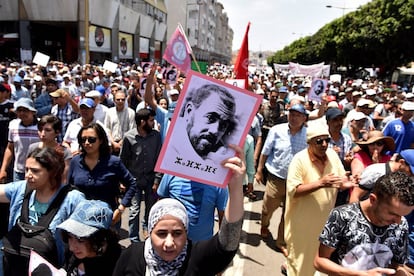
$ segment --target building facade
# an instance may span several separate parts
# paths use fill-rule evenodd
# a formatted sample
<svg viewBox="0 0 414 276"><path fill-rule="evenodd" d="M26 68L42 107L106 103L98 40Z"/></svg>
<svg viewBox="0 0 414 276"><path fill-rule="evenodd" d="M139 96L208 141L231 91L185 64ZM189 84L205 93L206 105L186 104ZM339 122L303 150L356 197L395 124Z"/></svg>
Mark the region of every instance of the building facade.
<svg viewBox="0 0 414 276"><path fill-rule="evenodd" d="M233 32L229 26L227 16L223 11L223 5L214 0L109 0L2 0L0 11L0 60L11 60L30 61L37 51L49 56L53 60L58 60L67 62L94 63L101 63L105 60L116 62L124 61L137 63L143 61L149 61L162 62L162 55L167 45L167 41L176 28L178 23L182 24L191 44L195 58L200 61L229 63L231 59L231 49Z"/></svg>

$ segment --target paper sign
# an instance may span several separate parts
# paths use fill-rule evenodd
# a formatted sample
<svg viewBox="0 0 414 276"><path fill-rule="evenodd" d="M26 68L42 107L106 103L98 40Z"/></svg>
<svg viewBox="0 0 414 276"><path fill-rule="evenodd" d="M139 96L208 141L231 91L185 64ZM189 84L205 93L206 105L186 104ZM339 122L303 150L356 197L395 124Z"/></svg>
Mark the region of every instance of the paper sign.
<svg viewBox="0 0 414 276"><path fill-rule="evenodd" d="M37 51L33 59L33 63L40 65L44 67L46 67L48 64L50 57L50 56L44 54Z"/></svg>
<svg viewBox="0 0 414 276"><path fill-rule="evenodd" d="M67 275L66 271L62 269L59 270L50 263L36 252L32 250L30 255L29 268L29 276L40 276L46 275L59 276L63 276Z"/></svg>
<svg viewBox="0 0 414 276"><path fill-rule="evenodd" d="M245 86L245 79L226 79L226 83L227 83L234 86L242 88L246 87Z"/></svg>
<svg viewBox="0 0 414 276"><path fill-rule="evenodd" d="M262 100L262 96L190 70L176 106L168 133L157 162L155 170L161 172L182 177L206 184L226 188L231 175L230 170L222 166L221 162L236 154L228 145L235 144L243 148L244 142L254 117Z"/></svg>
<svg viewBox="0 0 414 276"><path fill-rule="evenodd" d="M115 73L118 66L119 65L115 63L107 60L106 59L103 65L103 68L106 70L111 71L109 72Z"/></svg>

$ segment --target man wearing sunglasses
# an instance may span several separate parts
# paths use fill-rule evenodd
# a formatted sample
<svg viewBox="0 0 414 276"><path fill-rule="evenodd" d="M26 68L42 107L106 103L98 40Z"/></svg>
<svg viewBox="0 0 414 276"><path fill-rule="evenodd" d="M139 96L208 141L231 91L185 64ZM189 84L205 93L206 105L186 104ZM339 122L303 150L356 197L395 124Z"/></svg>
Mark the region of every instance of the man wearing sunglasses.
<svg viewBox="0 0 414 276"><path fill-rule="evenodd" d="M307 139L308 147L295 155L290 163L287 176L286 195L285 226L285 239L289 253L287 257L287 274L292 275L313 276L315 272L313 265L313 260L319 244L317 239L321 231L330 212L334 207L337 195L338 189L342 190L354 186L353 181L349 178L337 153L329 147L330 138L328 129L325 124L312 122L308 124L307 133Z"/></svg>

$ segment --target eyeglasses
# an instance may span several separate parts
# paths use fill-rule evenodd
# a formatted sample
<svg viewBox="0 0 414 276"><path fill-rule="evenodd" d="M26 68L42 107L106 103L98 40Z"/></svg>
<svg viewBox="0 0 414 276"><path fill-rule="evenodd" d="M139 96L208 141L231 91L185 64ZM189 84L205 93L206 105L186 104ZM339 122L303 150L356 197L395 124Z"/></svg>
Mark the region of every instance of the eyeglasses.
<svg viewBox="0 0 414 276"><path fill-rule="evenodd" d="M317 145L322 145L324 141L325 142L326 142L328 145L331 140L331 138L329 137L324 139L320 138L316 139L315 142Z"/></svg>
<svg viewBox="0 0 414 276"><path fill-rule="evenodd" d="M97 137L81 137L81 142L82 144L86 143L87 140L88 142L88 143L92 144L96 142L97 141Z"/></svg>
<svg viewBox="0 0 414 276"><path fill-rule="evenodd" d="M126 100L124 99L116 99L116 101L120 102L124 102Z"/></svg>
<svg viewBox="0 0 414 276"><path fill-rule="evenodd" d="M374 142L368 145L384 146L385 143L382 141L376 141L378 142Z"/></svg>

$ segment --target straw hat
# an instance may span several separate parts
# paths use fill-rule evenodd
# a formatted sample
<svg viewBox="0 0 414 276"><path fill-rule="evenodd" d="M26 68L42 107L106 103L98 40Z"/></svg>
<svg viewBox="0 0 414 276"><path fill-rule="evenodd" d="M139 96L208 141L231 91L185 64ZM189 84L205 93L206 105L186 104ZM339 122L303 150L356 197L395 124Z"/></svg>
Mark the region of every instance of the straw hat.
<svg viewBox="0 0 414 276"><path fill-rule="evenodd" d="M371 144L381 140L384 142L384 146L385 146L384 150L386 150L393 151L395 148L395 143L393 138L388 136L384 136L382 132L377 130L372 130L374 131L370 131L368 134L367 140L363 141L359 141L355 143L361 146L363 146Z"/></svg>

